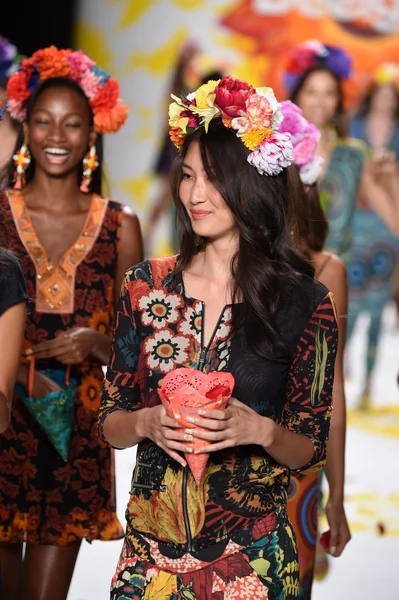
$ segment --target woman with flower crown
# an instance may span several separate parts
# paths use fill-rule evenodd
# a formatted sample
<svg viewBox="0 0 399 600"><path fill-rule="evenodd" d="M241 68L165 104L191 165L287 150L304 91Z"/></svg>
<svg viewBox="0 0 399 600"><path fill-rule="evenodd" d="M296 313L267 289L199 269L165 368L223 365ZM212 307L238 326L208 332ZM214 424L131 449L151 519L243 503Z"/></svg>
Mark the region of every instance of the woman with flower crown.
<svg viewBox="0 0 399 600"><path fill-rule="evenodd" d="M306 119L317 126L321 133L316 153L325 160L319 178L320 195L323 207L326 212L329 225L329 234L326 247L345 260L349 257L355 204L365 162L366 148L362 142L347 137L345 106L345 87L351 75L351 59L344 50L338 47L325 45L316 40L308 40L293 48L288 58L286 70L283 76L285 86L290 96L291 101L300 107Z"/></svg>
<svg viewBox="0 0 399 600"><path fill-rule="evenodd" d="M333 297L323 285L314 280L314 268L298 254L290 235L289 167L293 152L290 135L278 130L283 116L271 88L254 88L245 82L226 77L218 81L210 81L186 97L173 99L169 112L172 139L180 151L171 183L178 216L181 250L178 256L149 260L131 268L126 275L119 302L111 356L103 388L99 424L101 435L115 448L138 446L127 514L127 530L123 549L111 586L111 600L156 598L202 600L206 598L299 599L298 557L295 536L285 510L290 471L317 471L323 465L329 427L337 332ZM165 375L182 366L205 374L231 372L235 381L233 396L224 410L195 410L188 429L180 428L161 403L158 391ZM189 468L190 460L205 453L210 456L201 479L195 480Z"/></svg>
<svg viewBox="0 0 399 600"><path fill-rule="evenodd" d="M315 278L333 292L336 303L339 336L334 378L333 395L333 407L325 470L327 476L331 501L326 506L326 516L330 527L326 544L329 554L335 557L340 556L351 537L345 513L343 501L344 496L346 408L343 372L343 356L345 343L348 306L347 274L344 262L334 254L323 250L330 230L321 206L317 187L317 183L324 160L315 154L320 137L320 133L316 126L304 119L301 109L288 100L282 103L281 110L284 117L279 130L290 133L293 146L293 162L291 183L293 195L291 225L293 238L298 249L315 266ZM319 490L319 477L317 473L303 474L292 473L287 502L288 513L296 534L298 546L300 578L300 600L310 599L316 558L317 525ZM318 557L325 562L326 552L321 552L319 544Z"/></svg>
<svg viewBox="0 0 399 600"><path fill-rule="evenodd" d="M3 593L7 600L26 598L33 600L65 600L82 540L114 540L123 536L123 530L116 516L113 457L108 446L97 437L97 425L103 366L108 361L115 304L126 268L142 259L142 245L138 220L127 208L110 199L101 197L102 134L117 132L127 117L127 108L119 98L119 83L81 52L50 47L34 53L32 57L23 59L20 68L10 79L7 87L8 109L12 118L24 125L15 156L14 186L0 196L1 215L8 232L10 246L20 258L26 279L29 300L23 359L19 370L10 426L3 436L0 475L1 546L0 557L3 569ZM57 407L54 398L71 398L71 420L51 421L48 415ZM65 453L58 443L70 427L71 434Z"/></svg>
<svg viewBox="0 0 399 600"><path fill-rule="evenodd" d="M383 312L386 305L395 297L395 270L399 276L397 267L399 260L399 197L398 193L399 177L399 64L383 63L377 69L360 103L359 109L350 122L350 132L353 137L360 139L368 145L371 167L381 186L380 193L376 194L373 185L364 185L359 196L354 218L352 250L348 265L349 285L349 293L348 336L351 336L359 314L365 312L370 316L365 369L366 375L360 403L361 408L366 409L370 407L370 389L377 351Z"/></svg>

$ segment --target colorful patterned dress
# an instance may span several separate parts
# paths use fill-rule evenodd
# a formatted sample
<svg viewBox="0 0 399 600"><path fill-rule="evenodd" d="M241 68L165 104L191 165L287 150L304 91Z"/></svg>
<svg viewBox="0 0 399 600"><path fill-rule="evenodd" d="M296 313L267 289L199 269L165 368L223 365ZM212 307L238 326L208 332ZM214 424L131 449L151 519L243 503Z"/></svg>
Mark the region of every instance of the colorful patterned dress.
<svg viewBox="0 0 399 600"><path fill-rule="evenodd" d="M85 538L89 541L119 539L124 533L116 515L113 456L109 447L98 438L97 423L103 375L101 365L89 358L83 364L72 367L72 375L78 382L75 398L73 429L67 463L63 461L26 408L21 398L16 395L13 401L11 425L3 435L0 459L0 541L63 545ZM22 194L15 191L4 191L0 198L0 212L9 237L9 245L20 258L27 285L28 299L28 312L26 330L26 347L54 338L56 334L75 327L89 327L110 335L115 311L114 300L114 286L118 244L123 208L115 202L93 195L85 225L79 238L57 266L50 263L34 231ZM37 369L66 369L60 362L53 360L37 361Z"/></svg>
<svg viewBox="0 0 399 600"><path fill-rule="evenodd" d="M343 140L337 140L333 150L323 179L320 183L320 196L329 224L329 235L325 245L325 249L332 252L346 262L349 258L352 242L352 231L358 190L361 178L366 152L366 146L360 141L350 138Z"/></svg>
<svg viewBox="0 0 399 600"><path fill-rule="evenodd" d="M154 443L147 439L139 444L126 515L127 529L124 546L111 587L111 600L162 598L166 600L247 599L291 600L299 597L298 563L295 536L286 513L286 499L290 475L289 470L272 459L260 445L243 446L212 453L201 483L198 488L189 468L183 468ZM245 304L227 305L222 312L211 341L204 347L203 335L204 303L185 294L182 276L174 273L176 256L144 262L127 272L117 310L115 335L103 391L99 423L100 428L109 414L120 409L131 411L160 404L157 389L164 375L173 369L182 366L205 371L229 371L235 378L234 396L263 416L271 418L291 431L308 436L314 444L314 456L304 470L317 470L324 464L326 439L328 434L337 337L337 329L332 299L324 286L307 277L303 278L302 293L292 294L292 302L280 306L277 322L286 344L286 350L270 352L270 358L261 358L252 351L241 328L234 332L232 324L237 312L245 310Z"/></svg>
<svg viewBox="0 0 399 600"><path fill-rule="evenodd" d="M370 316L370 323L368 334L366 361L366 373L369 378L374 368L380 332L382 316L386 304L393 299L395 291L395 274L399 260L399 237L392 232L378 214L364 206L357 206L354 218L352 249L348 267L349 301L348 324L348 339L350 338L359 315L364 312ZM368 137L366 119L356 116L351 123L351 135L362 140L370 147L370 141ZM392 133L389 149L395 152L397 160L399 159L399 126Z"/></svg>

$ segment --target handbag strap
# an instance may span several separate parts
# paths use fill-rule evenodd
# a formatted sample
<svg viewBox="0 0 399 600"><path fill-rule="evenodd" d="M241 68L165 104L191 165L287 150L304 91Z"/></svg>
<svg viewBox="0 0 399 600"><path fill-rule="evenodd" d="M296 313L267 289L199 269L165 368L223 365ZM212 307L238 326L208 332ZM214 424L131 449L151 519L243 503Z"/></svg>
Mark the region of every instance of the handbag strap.
<svg viewBox="0 0 399 600"><path fill-rule="evenodd" d="M28 395L29 397L33 397L34 378L35 372L35 360L34 356L31 356L29 363L28 380ZM69 386L70 380L71 365L68 365L65 376L65 382L66 386Z"/></svg>

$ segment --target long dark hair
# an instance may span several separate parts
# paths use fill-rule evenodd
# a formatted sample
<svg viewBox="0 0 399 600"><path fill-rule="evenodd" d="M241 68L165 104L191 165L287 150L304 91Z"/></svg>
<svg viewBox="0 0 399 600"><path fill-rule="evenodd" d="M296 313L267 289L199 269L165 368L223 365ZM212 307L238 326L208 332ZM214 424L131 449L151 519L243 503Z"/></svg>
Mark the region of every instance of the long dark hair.
<svg viewBox="0 0 399 600"><path fill-rule="evenodd" d="M220 120L212 120L207 134L202 127L186 138L181 152L175 162L172 178L172 190L177 212L179 237L181 250L176 267L176 274L182 273L190 264L202 241L193 231L189 217L179 197L179 190L182 177L182 165L189 149L195 142L199 144L204 169L232 212L239 232L239 248L232 261L231 269L234 283L233 302L240 298L244 300L245 310L238 311L240 321L234 323L234 327L244 327L245 334L255 351L262 356L269 356L273 347L286 348L276 322L278 308L292 299L292 288L301 290L301 275L314 276L314 269L294 247L289 230L289 201L287 169L275 176L262 176L247 161L249 152L233 131L225 127Z"/></svg>
<svg viewBox="0 0 399 600"><path fill-rule="evenodd" d="M366 92L362 101L358 109L358 114L362 117L366 118L369 114L371 109L371 105L373 97L380 85L374 81L369 87ZM394 117L399 124L399 91L395 85L391 84L396 97L397 106Z"/></svg>
<svg viewBox="0 0 399 600"><path fill-rule="evenodd" d="M297 167L293 165L289 167L290 181L291 215L291 229L295 245L305 257L309 260L311 259L311 252L321 252L324 248L329 231L328 222L320 203L319 194L317 183L305 187L301 181Z"/></svg>
<svg viewBox="0 0 399 600"><path fill-rule="evenodd" d="M292 92L290 98L291 101L299 106L298 97L306 82L311 75L318 72L325 72L329 73L336 83L338 98L338 103L336 112L333 118L333 122L332 124L340 138L343 139L347 138L348 132L347 115L344 106L344 94L341 81L333 72L324 65L317 64L304 72L302 77Z"/></svg>
<svg viewBox="0 0 399 600"><path fill-rule="evenodd" d="M64 78L51 78L42 83L29 98L26 103L27 116L26 121L29 122L35 103L41 94L46 90L52 88L68 88L75 91L86 100L88 106L90 117L90 126L93 126L93 114L87 98L80 86L72 80ZM93 176L90 191L101 195L103 176L102 172L103 158L103 141L101 135L97 135L96 142L96 147L99 165L97 169L93 172ZM25 173L27 183L33 179L35 168L35 162L32 155L30 164ZM24 134L21 128L16 144L16 151L21 147L24 141ZM14 169L11 161L9 168L9 185L12 186ZM81 167L78 171L77 177L79 187L81 182L83 171L83 162Z"/></svg>

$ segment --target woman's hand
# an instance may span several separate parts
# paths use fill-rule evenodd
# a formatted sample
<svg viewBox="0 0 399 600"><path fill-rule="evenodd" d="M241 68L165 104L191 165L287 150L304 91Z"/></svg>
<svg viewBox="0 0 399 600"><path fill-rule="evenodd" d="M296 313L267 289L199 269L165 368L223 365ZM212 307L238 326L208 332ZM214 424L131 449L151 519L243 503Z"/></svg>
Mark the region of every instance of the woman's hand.
<svg viewBox="0 0 399 600"><path fill-rule="evenodd" d="M33 396L36 400L40 398L51 392L60 391L62 388L55 382L53 380L42 373L38 372L35 372L34 382L33 387Z"/></svg>
<svg viewBox="0 0 399 600"><path fill-rule="evenodd" d="M328 553L335 557L339 557L342 553L346 545L351 540L351 535L345 513L344 507L342 503L334 503L329 500L326 506L326 515L330 530L330 536Z"/></svg>
<svg viewBox="0 0 399 600"><path fill-rule="evenodd" d="M104 335L90 328L81 327L68 330L60 334L52 340L37 344L25 351L25 356L33 356L37 359L45 359L54 358L67 365L80 364L92 353L93 349L98 343L98 337Z"/></svg>
<svg viewBox="0 0 399 600"><path fill-rule="evenodd" d="M159 405L145 410L143 410L142 422L140 427L138 427L138 432L141 437L150 439L166 452L169 456L175 460L183 467L187 465L186 460L177 452L188 452L192 453L193 449L186 443L193 440L193 436L181 430L175 431L180 426L176 421L167 416L165 406Z"/></svg>
<svg viewBox="0 0 399 600"><path fill-rule="evenodd" d="M265 445L264 440L267 433L267 424L269 419L262 417L251 408L234 398L231 398L226 409L222 410L199 410L197 417L193 418L192 422L197 426L205 429L205 431L196 428L190 429L186 429L186 433L192 435L197 438L213 442L209 445L195 451L196 454L212 452L235 446L256 444L259 445Z"/></svg>

